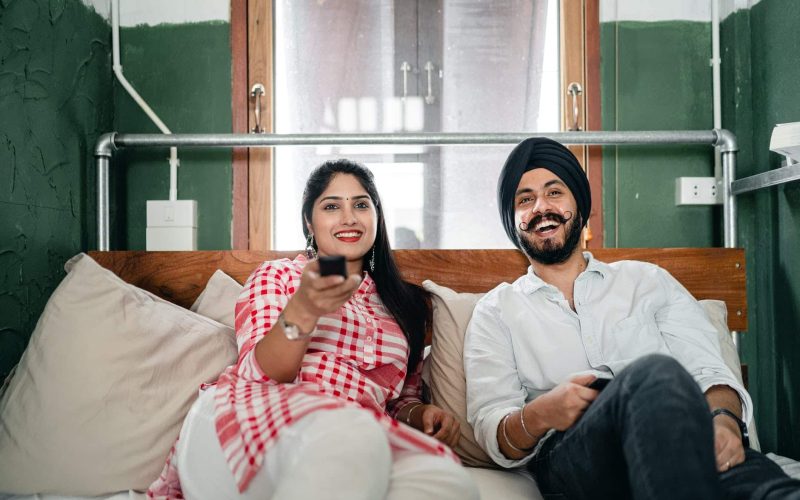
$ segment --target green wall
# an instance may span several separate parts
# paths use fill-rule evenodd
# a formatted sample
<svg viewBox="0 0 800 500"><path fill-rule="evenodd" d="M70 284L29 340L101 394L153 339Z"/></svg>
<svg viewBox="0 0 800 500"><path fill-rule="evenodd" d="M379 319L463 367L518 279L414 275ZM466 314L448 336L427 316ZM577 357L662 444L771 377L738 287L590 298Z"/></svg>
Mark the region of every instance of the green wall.
<svg viewBox="0 0 800 500"><path fill-rule="evenodd" d="M232 133L230 24L222 22L205 22L175 25L141 26L121 29L121 62L125 76L173 133ZM232 179L230 150L179 150L178 198L198 200L198 249L231 249ZM169 194L169 149L161 150L122 150L114 159L114 174L125 179L114 193L124 211L114 218L115 230L112 247L133 250L145 248L146 200L166 200ZM123 133L161 133L118 83L114 83L114 130Z"/></svg>
<svg viewBox="0 0 800 500"><path fill-rule="evenodd" d="M603 130L665 130L708 129L712 128L711 77L708 62L710 55L710 28L708 23L694 22L610 22L601 24L601 101ZM715 222L719 208L704 206L675 206L675 179L684 176L713 176L712 149L704 146L679 146L657 147L621 146L604 148L603 163L603 201L605 245L611 247L698 247L711 246L721 242Z"/></svg>
<svg viewBox="0 0 800 500"><path fill-rule="evenodd" d="M0 184L0 378L18 361L46 301L63 276L63 263L74 254L96 247L94 142L103 132L158 133L157 129L111 76L111 36L109 23L79 1L0 1L0 178L10 180ZM174 133L211 132L231 133L231 61L229 24L220 21L194 24L143 26L121 29L122 63L127 77ZM145 248L145 200L168 198L168 151L124 150L113 158L111 172L112 247L122 249ZM180 150L179 198L199 200L199 249L229 249L231 245L231 151Z"/></svg>
<svg viewBox="0 0 800 500"><path fill-rule="evenodd" d="M110 27L101 17L78 1L29 0L25 1L3 0L0 4L0 180L0 270L0 379L19 359L46 301L64 275L63 265L68 258L87 248L94 226L94 176L92 150L97 137L112 126L112 100L110 72Z"/></svg>
<svg viewBox="0 0 800 500"><path fill-rule="evenodd" d="M742 360L749 365L749 386L756 408L756 419L763 449L800 459L800 236L800 182L738 196L739 245L746 249L748 281L749 331L742 335ZM711 129L710 23L674 21L668 22L611 22L601 24L602 121L604 130ZM737 178L741 178L778 167L782 158L768 150L769 138L775 123L800 121L800 100L797 96L800 79L800 39L796 35L796 20L800 18L800 3L793 0L763 0L748 10L741 10L725 19L721 28L723 127L735 132L739 146ZM709 148L674 147L668 148L607 147L604 151L604 223L607 247L721 246L721 210L709 207L675 207L674 184L676 176L713 176L713 159Z"/></svg>
<svg viewBox="0 0 800 500"><path fill-rule="evenodd" d="M751 391L756 405L759 433L765 449L800 459L800 264L797 259L800 246L800 185L796 182L739 196L739 242L747 251L750 329L743 339L743 358L751 367ZM723 22L721 34L723 53L723 124L737 134L740 147L738 177L744 177L779 167L782 157L769 151L769 138L775 124L800 120L800 99L796 96L800 77L800 40L796 35L796 20L800 18L800 3L790 0L763 0L748 10L741 10Z"/></svg>

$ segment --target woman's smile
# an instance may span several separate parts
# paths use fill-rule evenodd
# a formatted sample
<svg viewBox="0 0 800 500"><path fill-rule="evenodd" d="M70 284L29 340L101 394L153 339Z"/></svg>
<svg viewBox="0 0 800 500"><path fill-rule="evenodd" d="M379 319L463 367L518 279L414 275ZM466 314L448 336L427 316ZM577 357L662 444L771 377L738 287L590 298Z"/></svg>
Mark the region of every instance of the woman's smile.
<svg viewBox="0 0 800 500"><path fill-rule="evenodd" d="M363 234L361 231L347 230L348 231L343 231L335 233L334 236L340 241L347 243L353 243L358 242L361 238Z"/></svg>

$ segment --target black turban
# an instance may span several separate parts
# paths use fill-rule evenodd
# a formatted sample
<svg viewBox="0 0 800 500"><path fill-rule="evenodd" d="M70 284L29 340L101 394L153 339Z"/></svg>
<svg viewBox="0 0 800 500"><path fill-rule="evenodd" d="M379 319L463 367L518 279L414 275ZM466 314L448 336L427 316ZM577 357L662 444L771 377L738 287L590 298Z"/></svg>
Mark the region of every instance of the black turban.
<svg viewBox="0 0 800 500"><path fill-rule="evenodd" d="M507 159L501 172L498 184L498 206L505 231L513 243L518 247L517 230L514 219L514 202L515 194L522 176L525 172L538 168L544 168L551 171L561 179L572 193L576 201L583 226L588 222L591 205L591 197L590 188L587 176L572 152L560 143L546 138L533 137L523 141L514 148Z"/></svg>

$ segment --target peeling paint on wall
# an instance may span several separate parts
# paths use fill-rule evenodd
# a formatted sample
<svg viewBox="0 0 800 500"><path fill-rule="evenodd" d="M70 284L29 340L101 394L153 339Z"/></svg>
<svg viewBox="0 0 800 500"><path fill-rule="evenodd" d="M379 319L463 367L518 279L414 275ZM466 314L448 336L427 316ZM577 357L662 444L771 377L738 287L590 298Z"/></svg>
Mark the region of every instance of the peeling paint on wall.
<svg viewBox="0 0 800 500"><path fill-rule="evenodd" d="M113 109L110 63L110 27L94 10L79 2L60 0L13 1L0 0L0 376L6 374L19 358L48 298L64 275L63 264L68 258L89 247L88 236L94 229L94 178L92 149L97 136L111 128Z"/></svg>

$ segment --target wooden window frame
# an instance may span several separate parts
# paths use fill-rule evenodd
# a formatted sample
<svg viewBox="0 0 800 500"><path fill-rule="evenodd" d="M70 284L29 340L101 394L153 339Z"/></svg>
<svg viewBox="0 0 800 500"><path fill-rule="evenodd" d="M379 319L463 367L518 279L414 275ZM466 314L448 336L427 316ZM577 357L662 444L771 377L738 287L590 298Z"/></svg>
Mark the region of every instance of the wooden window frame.
<svg viewBox="0 0 800 500"><path fill-rule="evenodd" d="M231 0L232 99L233 133L248 133L255 127L254 114L255 100L250 98L250 90L256 82L265 86L265 93L261 99L262 130L267 133L273 132L273 2L269 0ZM273 148L235 148L233 152L233 197L232 246L233 250L268 250L272 248L272 222ZM269 40L268 44L254 43L263 39Z"/></svg>
<svg viewBox="0 0 800 500"><path fill-rule="evenodd" d="M254 101L249 98L249 90L257 81L265 86L266 94L261 101L262 117L266 120L262 125L266 132L273 132L273 0L231 0L232 100L233 133L248 133L254 126ZM599 0L561 0L560 13L567 13L569 22L564 23L565 16L561 15L562 94L566 104L566 86L573 81L581 81L584 91L579 102L581 129L586 130L601 130L600 85ZM233 194L232 249L237 250L272 250L272 218L273 148L234 148L233 153ZM592 205L586 246L593 248L603 247L602 192L602 148L598 146L573 148L588 173L592 193ZM269 44L253 43L257 39L267 39ZM564 105L564 117L569 106Z"/></svg>
<svg viewBox="0 0 800 500"><path fill-rule="evenodd" d="M599 0L560 0L560 11L561 96L564 101L561 124L563 130L568 130L573 124L572 98L566 93L571 82L578 82L584 89L578 100L578 124L581 130L601 130L600 93ZM592 205L587 229L584 234L584 245L589 248L599 248L604 247L602 209L602 146L569 146L583 166L589 179L592 196Z"/></svg>

